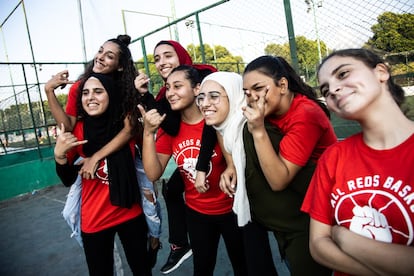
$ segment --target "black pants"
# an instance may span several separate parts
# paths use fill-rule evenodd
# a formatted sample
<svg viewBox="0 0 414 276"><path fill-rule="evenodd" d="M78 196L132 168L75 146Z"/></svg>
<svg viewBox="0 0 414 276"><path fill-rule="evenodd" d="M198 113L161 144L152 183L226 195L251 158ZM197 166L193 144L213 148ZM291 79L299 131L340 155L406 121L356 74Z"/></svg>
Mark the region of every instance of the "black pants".
<svg viewBox="0 0 414 276"><path fill-rule="evenodd" d="M232 265L235 276L247 275L247 268L244 256L244 252L243 239L241 230L237 225L234 213L229 213L221 215L205 215L186 207L190 241L192 246L193 252L194 276L211 276L213 275L216 262L218 247L220 236L222 236L225 244L230 261Z"/></svg>
<svg viewBox="0 0 414 276"><path fill-rule="evenodd" d="M177 168L171 176L168 182L163 184L162 194L165 200L168 215L169 237L169 243L176 245L180 247L188 245L188 237L187 224L185 214L184 189L184 183L178 168Z"/></svg>
<svg viewBox="0 0 414 276"><path fill-rule="evenodd" d="M309 234L307 231L299 232L284 232L272 231L277 241L281 258L286 262L292 276L311 275L321 275L332 276L332 271L314 261L309 252ZM272 254L269 242L268 229L254 221L243 227L243 233L245 246L246 258L249 274L250 275L272 276L277 275L277 271L273 262Z"/></svg>
<svg viewBox="0 0 414 276"><path fill-rule="evenodd" d="M242 228L245 247L246 258L248 270L248 275L274 276L278 275L277 271L273 262L272 254L268 236L268 231L263 227L257 223L251 222Z"/></svg>
<svg viewBox="0 0 414 276"><path fill-rule="evenodd" d="M115 234L118 233L120 240L121 240L128 263L134 275L151 275L151 269L149 265L147 250L147 228L144 215L141 215L136 218L111 228L95 233L86 233L82 232L82 237L84 249L89 271L89 275L94 276L114 276L114 244Z"/></svg>

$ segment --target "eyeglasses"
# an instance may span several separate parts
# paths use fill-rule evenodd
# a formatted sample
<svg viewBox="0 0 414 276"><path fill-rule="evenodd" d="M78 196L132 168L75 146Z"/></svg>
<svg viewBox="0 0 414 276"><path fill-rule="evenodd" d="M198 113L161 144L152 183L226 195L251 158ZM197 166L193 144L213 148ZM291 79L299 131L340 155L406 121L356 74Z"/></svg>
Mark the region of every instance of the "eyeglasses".
<svg viewBox="0 0 414 276"><path fill-rule="evenodd" d="M223 97L228 97L225 95L221 95L221 93L217 91L212 91L205 93L201 93L196 96L195 101L197 106L201 107L206 99L208 100L208 104L212 105L216 105L220 103L220 98Z"/></svg>

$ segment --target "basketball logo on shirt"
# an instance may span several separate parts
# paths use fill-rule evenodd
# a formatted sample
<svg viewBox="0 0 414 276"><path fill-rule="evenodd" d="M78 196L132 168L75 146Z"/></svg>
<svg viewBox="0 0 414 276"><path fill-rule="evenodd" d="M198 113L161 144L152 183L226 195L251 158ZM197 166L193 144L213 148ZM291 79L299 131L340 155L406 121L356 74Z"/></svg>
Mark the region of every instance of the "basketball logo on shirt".
<svg viewBox="0 0 414 276"><path fill-rule="evenodd" d="M102 181L102 183L109 185L108 168L107 164L107 160L105 157L105 159L100 162L99 161L98 167L95 174L96 174L96 177Z"/></svg>
<svg viewBox="0 0 414 276"><path fill-rule="evenodd" d="M198 159L199 152L200 148L196 146L191 146L185 148L177 154L175 158L176 162L179 166L180 171L184 172L185 175L187 179L188 179L193 183L195 182L196 174L196 166ZM206 177L210 174L211 170L211 169L206 173Z"/></svg>
<svg viewBox="0 0 414 276"><path fill-rule="evenodd" d="M364 190L348 194L342 197L338 202L335 209L335 216L336 222L340 225L348 228L352 231L366 237L384 242L393 243L397 243L409 245L412 243L414 235L413 230L413 224L407 211L399 200L392 194L385 191L371 190Z"/></svg>

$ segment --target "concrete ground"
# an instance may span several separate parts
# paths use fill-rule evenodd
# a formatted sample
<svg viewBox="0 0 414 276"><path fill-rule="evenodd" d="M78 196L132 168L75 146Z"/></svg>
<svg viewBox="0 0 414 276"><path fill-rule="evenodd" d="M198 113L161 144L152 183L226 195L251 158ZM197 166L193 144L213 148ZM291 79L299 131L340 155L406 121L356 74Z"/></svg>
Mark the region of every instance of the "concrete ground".
<svg viewBox="0 0 414 276"><path fill-rule="evenodd" d="M0 244L0 275L14 276L41 275L65 276L88 275L87 267L82 249L74 239L70 238L70 229L62 217L61 212L65 203L66 195L69 189L61 185L49 187L31 194L18 197L0 202L0 227L1 231ZM161 203L164 221L163 226L163 233L161 239L164 248L159 251L157 263L153 270L153 275L161 275L160 270L169 255L168 241L167 216L163 199L161 195L159 199ZM232 275L232 270L223 243L220 242L215 274L219 276ZM125 260L119 240L117 240L115 253L116 261L116 276L132 275ZM173 276L184 275L188 276L192 275L192 258L189 258L175 271L168 275ZM280 261L275 244L272 244L276 266L279 271L279 275L289 275L287 269Z"/></svg>

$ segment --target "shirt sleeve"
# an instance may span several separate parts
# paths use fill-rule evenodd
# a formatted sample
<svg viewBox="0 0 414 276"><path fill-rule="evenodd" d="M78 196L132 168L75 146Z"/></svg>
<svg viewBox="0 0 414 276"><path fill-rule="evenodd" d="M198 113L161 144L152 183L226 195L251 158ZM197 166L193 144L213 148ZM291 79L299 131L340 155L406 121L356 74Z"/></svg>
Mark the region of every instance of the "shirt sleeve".
<svg viewBox="0 0 414 276"><path fill-rule="evenodd" d="M75 82L70 88L69 92L68 97L66 108L66 113L71 116L76 117L77 117L77 103L76 105L77 100L78 90L80 83L80 81Z"/></svg>
<svg viewBox="0 0 414 276"><path fill-rule="evenodd" d="M58 176L61 180L63 184L64 185L68 187L72 185L75 181L78 175L78 172L80 168L80 166L76 165L71 165L67 163L63 165L56 163L56 172Z"/></svg>
<svg viewBox="0 0 414 276"><path fill-rule="evenodd" d="M319 116L326 116L314 108L320 108L318 107L312 107L310 108L305 108L299 113L292 117L289 128L284 131L285 135L280 144L280 153L284 158L297 165L304 167L309 160L319 140L323 134L324 129L321 123L322 118Z"/></svg>
<svg viewBox="0 0 414 276"><path fill-rule="evenodd" d="M172 137L166 133L163 129L160 128L157 133L156 136L156 152L159 153L163 154L172 155Z"/></svg>

